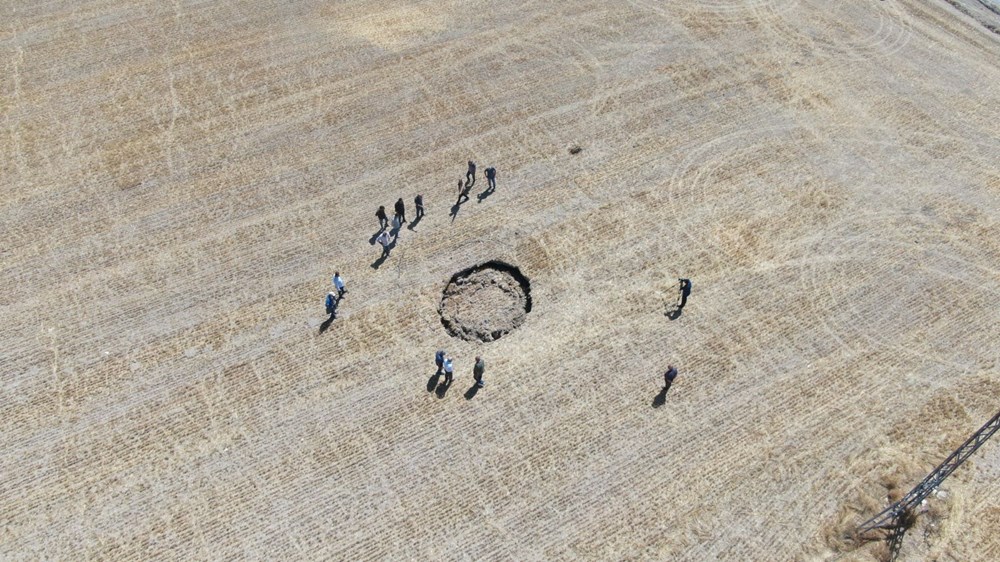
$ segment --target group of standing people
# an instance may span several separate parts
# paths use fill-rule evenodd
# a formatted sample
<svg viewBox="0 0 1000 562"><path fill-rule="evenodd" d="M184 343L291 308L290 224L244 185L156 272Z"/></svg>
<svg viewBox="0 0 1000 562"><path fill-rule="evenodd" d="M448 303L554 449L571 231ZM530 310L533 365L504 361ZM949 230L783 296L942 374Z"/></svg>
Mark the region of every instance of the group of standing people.
<svg viewBox="0 0 1000 562"><path fill-rule="evenodd" d="M384 206L379 206L375 214L380 223L380 231L375 241L381 245L383 258L388 257L392 248L395 246L401 232L402 225L408 222L405 215L406 209L403 199L400 197L394 205L394 213L391 224L389 219ZM418 194L414 199L415 211L415 217L414 222L410 222L411 226L420 220L424 215L424 203L422 195ZM386 229L391 225L391 230Z"/></svg>
<svg viewBox="0 0 1000 562"><path fill-rule="evenodd" d="M450 386L453 381L454 366L453 363L453 357L447 354L445 350L438 350L435 355L435 362L437 367L436 376L444 375L444 383L445 387ZM485 382L483 380L483 376L485 372L485 362L480 356L476 356L473 371L473 376L476 387L481 388L485 386Z"/></svg>

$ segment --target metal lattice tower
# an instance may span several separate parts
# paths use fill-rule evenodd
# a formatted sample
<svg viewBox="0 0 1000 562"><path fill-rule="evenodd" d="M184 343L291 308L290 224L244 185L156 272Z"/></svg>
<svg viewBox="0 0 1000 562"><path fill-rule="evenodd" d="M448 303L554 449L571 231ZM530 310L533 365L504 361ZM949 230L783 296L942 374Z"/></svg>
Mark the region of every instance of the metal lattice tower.
<svg viewBox="0 0 1000 562"><path fill-rule="evenodd" d="M925 499L952 473L994 434L1000 427L1000 412L999 412L978 430L916 486L902 498L858 527L856 531L858 536L877 530L887 530L890 553L890 560L895 560L899 552L904 534L915 514L914 509Z"/></svg>

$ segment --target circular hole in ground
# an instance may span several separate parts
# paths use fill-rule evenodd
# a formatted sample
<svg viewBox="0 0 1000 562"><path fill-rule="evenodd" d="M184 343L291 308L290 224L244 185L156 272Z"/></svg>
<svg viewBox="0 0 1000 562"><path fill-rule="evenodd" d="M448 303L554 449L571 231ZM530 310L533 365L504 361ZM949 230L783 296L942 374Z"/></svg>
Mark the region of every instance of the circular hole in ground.
<svg viewBox="0 0 1000 562"><path fill-rule="evenodd" d="M504 262L493 260L461 271L453 275L443 292L439 312L443 326L450 335L469 341L494 341L522 325L531 309L530 282L518 268Z"/></svg>

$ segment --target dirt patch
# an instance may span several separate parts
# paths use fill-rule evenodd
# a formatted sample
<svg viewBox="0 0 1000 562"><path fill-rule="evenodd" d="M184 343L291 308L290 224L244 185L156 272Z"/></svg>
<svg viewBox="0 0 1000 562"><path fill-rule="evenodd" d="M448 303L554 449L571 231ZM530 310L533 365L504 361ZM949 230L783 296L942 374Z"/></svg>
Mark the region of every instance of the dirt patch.
<svg viewBox="0 0 1000 562"><path fill-rule="evenodd" d="M491 261L456 273L444 289L439 311L443 325L450 335L470 341L492 342L522 325L531 308L530 283L517 267L498 261Z"/></svg>

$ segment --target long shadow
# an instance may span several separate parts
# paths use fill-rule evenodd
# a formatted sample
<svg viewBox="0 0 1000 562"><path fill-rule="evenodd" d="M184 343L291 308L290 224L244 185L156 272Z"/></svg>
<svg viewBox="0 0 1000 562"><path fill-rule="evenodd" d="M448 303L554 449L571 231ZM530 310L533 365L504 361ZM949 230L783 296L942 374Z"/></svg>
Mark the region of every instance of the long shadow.
<svg viewBox="0 0 1000 562"><path fill-rule="evenodd" d="M418 223L422 220L423 216L424 215L418 215L413 221L408 224L407 228L412 231L414 231Z"/></svg>
<svg viewBox="0 0 1000 562"><path fill-rule="evenodd" d="M377 270L382 265L383 265L387 258L389 257L388 254L383 254L374 262L371 265L372 268Z"/></svg>
<svg viewBox="0 0 1000 562"><path fill-rule="evenodd" d="M681 316L683 308L676 308L676 309L672 311L665 314L669 320L675 320Z"/></svg>
<svg viewBox="0 0 1000 562"><path fill-rule="evenodd" d="M427 383L426 390L429 392L433 392L437 386L441 376L440 374L436 373L429 378Z"/></svg>
<svg viewBox="0 0 1000 562"><path fill-rule="evenodd" d="M319 333L321 334L328 330L333 321L336 319L336 310L334 309L331 313L329 318L322 323L319 327Z"/></svg>
<svg viewBox="0 0 1000 562"><path fill-rule="evenodd" d="M485 190L477 195L478 204L482 202L495 192L495 188L490 187Z"/></svg>
<svg viewBox="0 0 1000 562"><path fill-rule="evenodd" d="M442 383L436 387L436 394L439 399L444 398L447 392L451 385L452 384L446 383Z"/></svg>
<svg viewBox="0 0 1000 562"><path fill-rule="evenodd" d="M659 393L654 399L652 403L652 408L658 408L664 405L666 401L666 396L673 382L666 384Z"/></svg>
<svg viewBox="0 0 1000 562"><path fill-rule="evenodd" d="M384 228L380 228L380 229L370 237L369 242L370 245L375 245L377 240L377 237L386 229Z"/></svg>
<svg viewBox="0 0 1000 562"><path fill-rule="evenodd" d="M479 390L478 384L474 383L464 394L464 398L467 400L470 400L475 397Z"/></svg>

